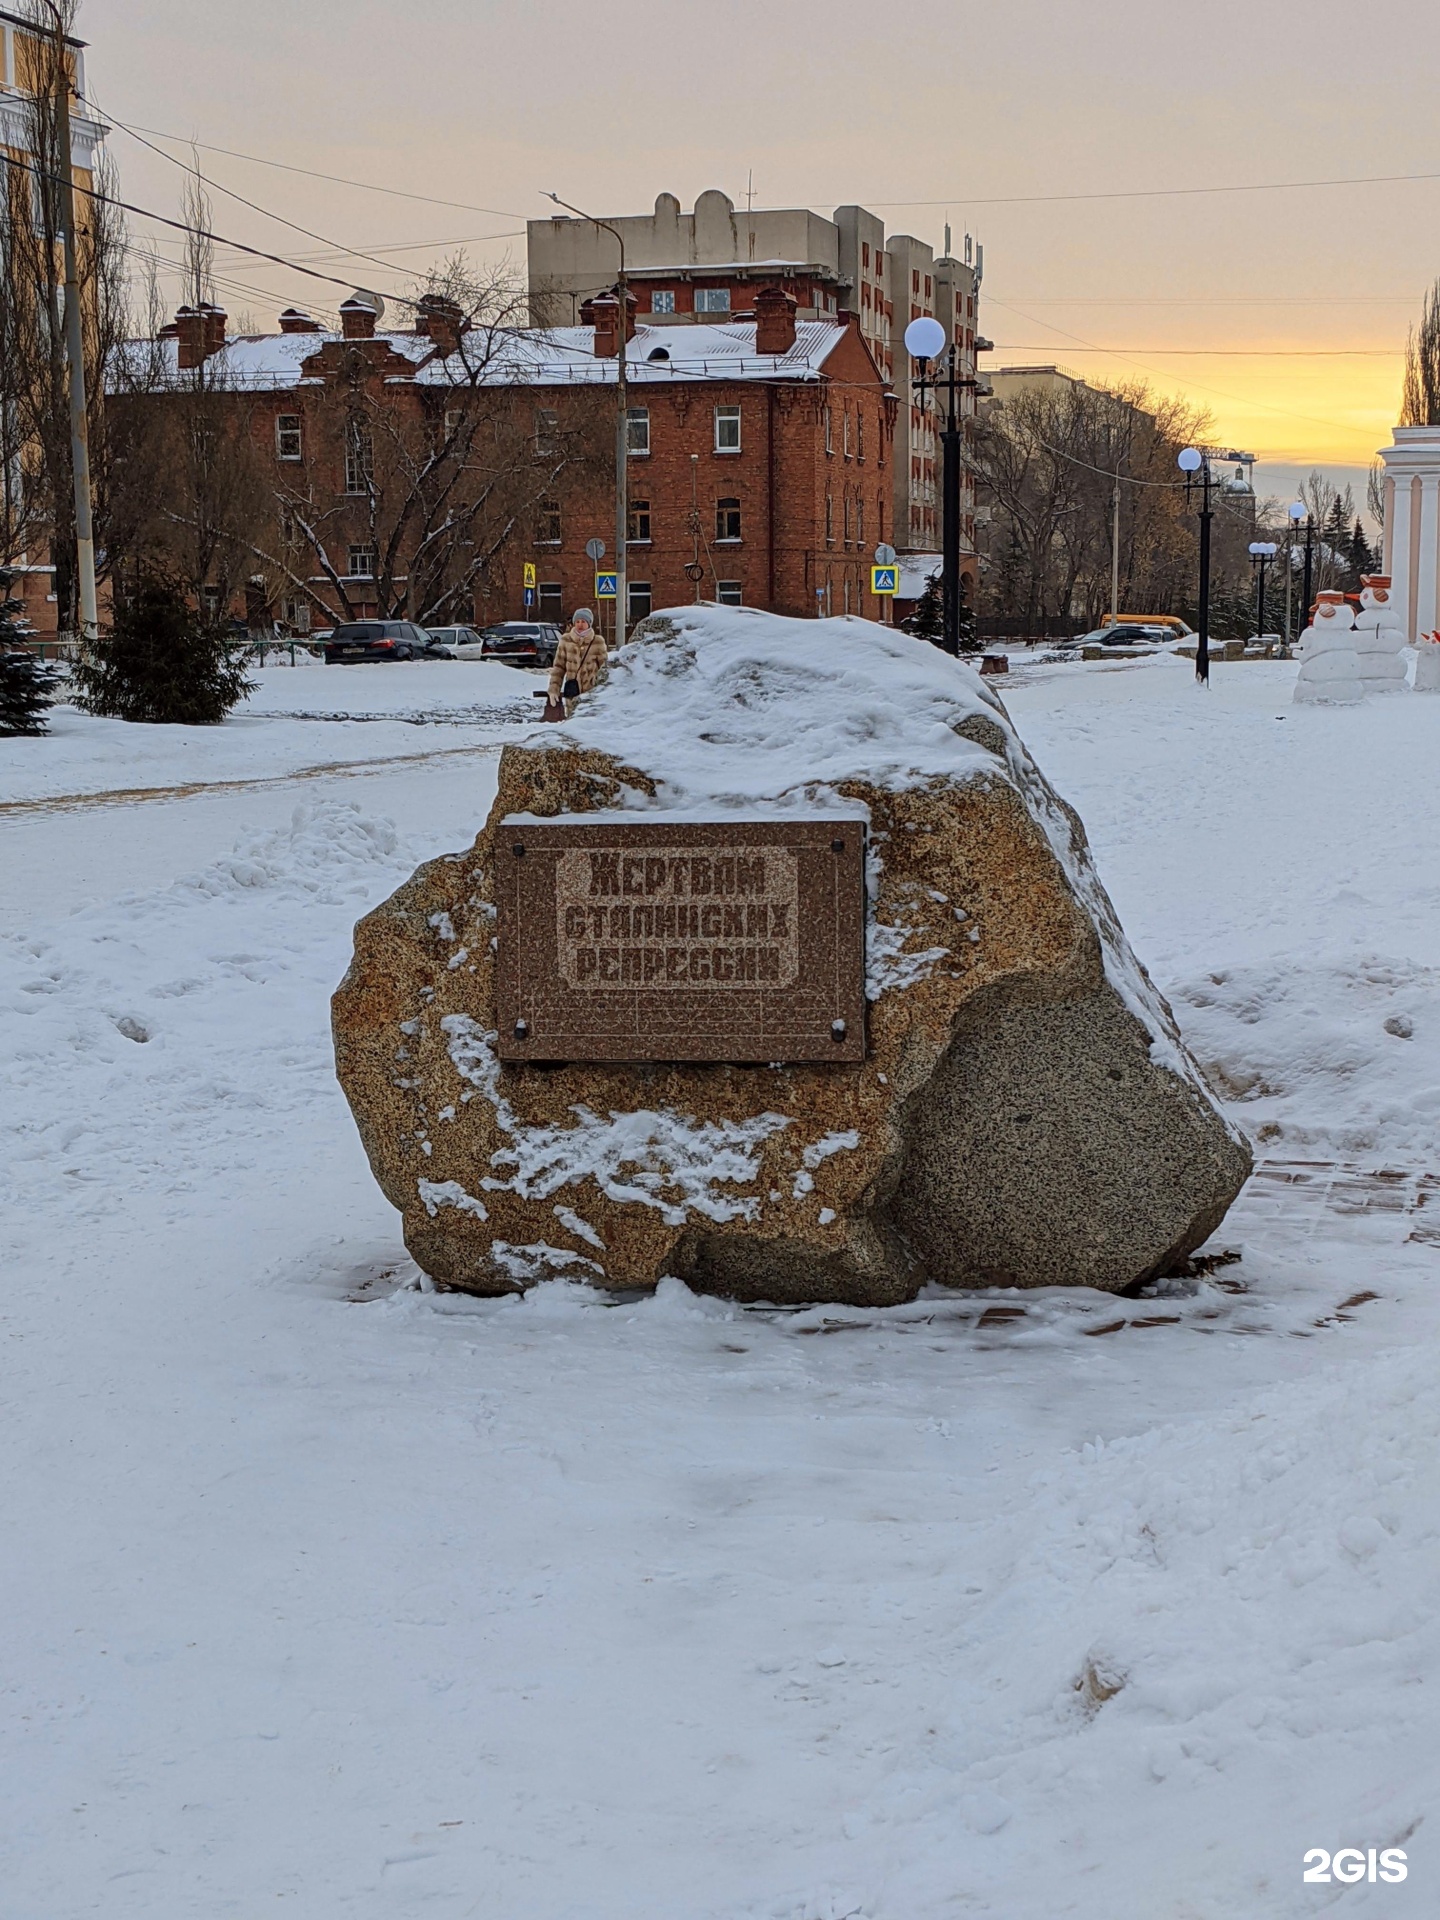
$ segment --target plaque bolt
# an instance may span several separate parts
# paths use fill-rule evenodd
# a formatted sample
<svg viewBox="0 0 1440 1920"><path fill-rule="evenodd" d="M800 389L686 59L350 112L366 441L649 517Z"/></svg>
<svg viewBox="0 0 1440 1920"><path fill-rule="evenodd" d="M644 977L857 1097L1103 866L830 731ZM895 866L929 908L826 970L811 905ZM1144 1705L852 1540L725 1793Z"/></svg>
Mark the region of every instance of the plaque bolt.
<svg viewBox="0 0 1440 1920"><path fill-rule="evenodd" d="M514 1035L516 1039L523 1040L528 1037L529 1029L527 1021L523 1019L517 1019L514 1028Z"/></svg>
<svg viewBox="0 0 1440 1920"><path fill-rule="evenodd" d="M519 858L524 857L525 851L525 847L523 843L514 843L512 850L514 857Z"/></svg>
<svg viewBox="0 0 1440 1920"><path fill-rule="evenodd" d="M845 841L840 838L832 839L832 851L838 854L843 852L845 847Z"/></svg>
<svg viewBox="0 0 1440 1920"><path fill-rule="evenodd" d="M831 1031L833 1040L837 1042L841 1041L846 1037L847 1027L845 1020L838 1019L832 1022Z"/></svg>

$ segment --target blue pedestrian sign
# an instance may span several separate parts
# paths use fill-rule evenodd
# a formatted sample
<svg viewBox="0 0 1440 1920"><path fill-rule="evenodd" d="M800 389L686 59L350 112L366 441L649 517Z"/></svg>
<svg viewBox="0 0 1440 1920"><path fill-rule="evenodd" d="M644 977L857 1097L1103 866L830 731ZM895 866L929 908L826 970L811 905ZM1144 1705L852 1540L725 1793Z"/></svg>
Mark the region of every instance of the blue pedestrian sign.
<svg viewBox="0 0 1440 1920"><path fill-rule="evenodd" d="M596 572L594 590L596 599L615 599L617 595L617 573L611 572Z"/></svg>
<svg viewBox="0 0 1440 1920"><path fill-rule="evenodd" d="M876 565L871 568L871 592L877 596L892 596L898 593L898 568L893 565Z"/></svg>

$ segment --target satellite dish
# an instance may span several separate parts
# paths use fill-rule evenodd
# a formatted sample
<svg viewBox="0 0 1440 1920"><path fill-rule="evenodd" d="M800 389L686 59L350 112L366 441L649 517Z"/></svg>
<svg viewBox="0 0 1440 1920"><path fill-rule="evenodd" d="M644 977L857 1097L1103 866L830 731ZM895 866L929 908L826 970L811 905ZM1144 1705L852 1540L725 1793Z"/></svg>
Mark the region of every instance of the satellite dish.
<svg viewBox="0 0 1440 1920"><path fill-rule="evenodd" d="M904 331L904 342L906 349L914 359L929 359L935 357L945 348L947 338L945 329L938 320L930 316L922 316L911 321Z"/></svg>

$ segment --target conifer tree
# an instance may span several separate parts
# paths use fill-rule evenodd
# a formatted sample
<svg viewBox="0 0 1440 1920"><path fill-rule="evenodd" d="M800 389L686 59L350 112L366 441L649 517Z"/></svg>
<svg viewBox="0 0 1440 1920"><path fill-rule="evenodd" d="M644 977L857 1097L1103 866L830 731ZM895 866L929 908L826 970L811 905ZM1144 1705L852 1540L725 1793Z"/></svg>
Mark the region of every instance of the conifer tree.
<svg viewBox="0 0 1440 1920"><path fill-rule="evenodd" d="M143 565L129 591L122 592L117 581L113 623L84 654L74 670L79 704L92 713L136 722L196 725L218 724L250 688L243 665L243 643L235 640L223 623L194 608L182 581L158 565Z"/></svg>
<svg viewBox="0 0 1440 1920"><path fill-rule="evenodd" d="M913 613L906 624L911 634L939 646L943 640L943 598L940 577L937 573L929 579Z"/></svg>
<svg viewBox="0 0 1440 1920"><path fill-rule="evenodd" d="M18 644L23 631L19 618L23 603L8 597L0 599L0 735L36 735L46 732L46 710L54 697L55 666L44 664ZM7 595L14 576L8 570L0 570L0 595Z"/></svg>

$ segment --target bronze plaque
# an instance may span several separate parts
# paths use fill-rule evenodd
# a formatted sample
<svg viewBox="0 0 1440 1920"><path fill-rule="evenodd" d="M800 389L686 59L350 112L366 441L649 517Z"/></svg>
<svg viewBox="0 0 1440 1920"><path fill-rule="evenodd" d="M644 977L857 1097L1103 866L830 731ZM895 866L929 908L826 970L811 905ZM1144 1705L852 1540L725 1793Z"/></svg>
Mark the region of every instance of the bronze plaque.
<svg viewBox="0 0 1440 1920"><path fill-rule="evenodd" d="M572 816L557 820L505 819L496 844L498 1053L503 1060L777 1062L857 1062L864 1059L865 820L858 817L682 822Z"/></svg>

